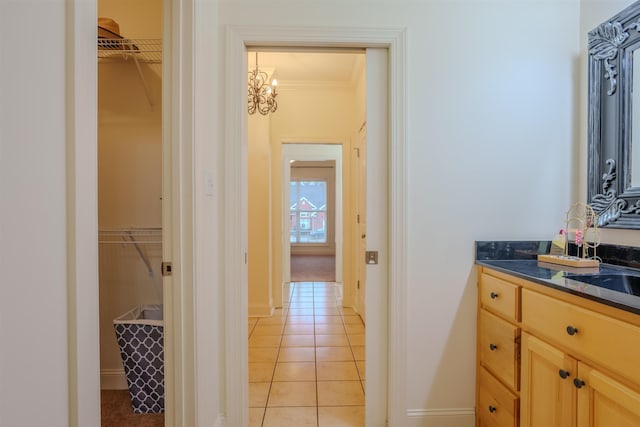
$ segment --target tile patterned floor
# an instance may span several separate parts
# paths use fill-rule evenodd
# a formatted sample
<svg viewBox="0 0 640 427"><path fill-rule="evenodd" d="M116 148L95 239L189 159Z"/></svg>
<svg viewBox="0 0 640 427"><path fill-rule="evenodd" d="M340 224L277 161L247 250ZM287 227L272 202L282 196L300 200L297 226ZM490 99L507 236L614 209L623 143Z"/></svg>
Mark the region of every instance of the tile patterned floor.
<svg viewBox="0 0 640 427"><path fill-rule="evenodd" d="M342 307L342 286L329 282L298 282L290 284L288 300L283 309L277 310L272 318L249 318L249 361L250 427L365 427L364 407L365 368L365 328L359 316L351 309Z"/></svg>

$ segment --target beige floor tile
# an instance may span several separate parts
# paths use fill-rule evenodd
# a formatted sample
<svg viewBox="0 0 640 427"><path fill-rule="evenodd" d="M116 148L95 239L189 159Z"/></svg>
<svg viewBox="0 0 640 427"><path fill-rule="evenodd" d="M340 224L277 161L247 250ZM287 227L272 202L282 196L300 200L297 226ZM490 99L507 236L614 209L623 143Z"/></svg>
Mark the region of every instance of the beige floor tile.
<svg viewBox="0 0 640 427"><path fill-rule="evenodd" d="M318 395L318 406L341 406L364 405L364 395L360 381L318 381L317 385Z"/></svg>
<svg viewBox="0 0 640 427"><path fill-rule="evenodd" d="M273 381L316 381L316 367L314 362L282 362L276 364L274 377Z"/></svg>
<svg viewBox="0 0 640 427"><path fill-rule="evenodd" d="M314 347L315 343L314 335L309 334L307 335L283 335L281 345L283 347Z"/></svg>
<svg viewBox="0 0 640 427"><path fill-rule="evenodd" d="M295 298L302 299L306 299L313 300L313 289L302 289L300 290L294 290L292 294L291 295L291 299L297 299Z"/></svg>
<svg viewBox="0 0 640 427"><path fill-rule="evenodd" d="M277 326L281 326L285 324L286 320L286 316L274 316L276 317L262 318L258 321L257 325L262 326L270 326L274 325Z"/></svg>
<svg viewBox="0 0 640 427"><path fill-rule="evenodd" d="M318 381L341 380L360 380L355 362L351 361L345 362L317 362L316 368L317 370L317 377Z"/></svg>
<svg viewBox="0 0 640 427"><path fill-rule="evenodd" d="M313 290L311 289L304 289L302 290L296 291L294 290L290 297L291 300L304 300L313 302Z"/></svg>
<svg viewBox="0 0 640 427"><path fill-rule="evenodd" d="M265 411L265 408L249 408L249 427L261 427Z"/></svg>
<svg viewBox="0 0 640 427"><path fill-rule="evenodd" d="M270 382L256 382L252 383L249 383L249 408L266 408L267 399L269 394Z"/></svg>
<svg viewBox="0 0 640 427"><path fill-rule="evenodd" d="M364 325L360 324L361 325L355 324L347 324L346 323L345 328L346 329L348 334L363 334L365 333L365 329Z"/></svg>
<svg viewBox="0 0 640 427"><path fill-rule="evenodd" d="M313 324L314 322L314 316L308 315L289 315L287 319L287 325L302 324Z"/></svg>
<svg viewBox="0 0 640 427"><path fill-rule="evenodd" d="M282 347L279 354L278 358L278 362L315 362L315 351L314 347Z"/></svg>
<svg viewBox="0 0 640 427"><path fill-rule="evenodd" d="M314 310L314 311L316 315L339 315L340 313L337 307L319 307Z"/></svg>
<svg viewBox="0 0 640 427"><path fill-rule="evenodd" d="M249 362L275 362L278 356L278 347L250 347L248 350L248 354Z"/></svg>
<svg viewBox="0 0 640 427"><path fill-rule="evenodd" d="M337 296L339 296L339 292L333 289L315 289L314 292L314 298L334 298Z"/></svg>
<svg viewBox="0 0 640 427"><path fill-rule="evenodd" d="M317 411L315 407L275 407L266 409L264 420L262 427L317 427Z"/></svg>
<svg viewBox="0 0 640 427"><path fill-rule="evenodd" d="M318 427L365 427L365 406L341 406L339 407L324 407L318 408Z"/></svg>
<svg viewBox="0 0 640 427"><path fill-rule="evenodd" d="M248 347L279 347L282 336L278 335L254 335L248 339Z"/></svg>
<svg viewBox="0 0 640 427"><path fill-rule="evenodd" d="M366 362L364 361L356 361L356 366L357 366L361 381L366 379L366 371L365 366L366 368Z"/></svg>
<svg viewBox="0 0 640 427"><path fill-rule="evenodd" d="M343 324L342 317L337 315L333 316L329 315L315 315L314 317L316 325L317 324L340 324L341 326L342 322Z"/></svg>
<svg viewBox="0 0 640 427"><path fill-rule="evenodd" d="M289 314L292 314L290 309L299 309L306 308L308 309L313 308L313 303L308 301L296 301L294 300L289 302Z"/></svg>
<svg viewBox="0 0 640 427"><path fill-rule="evenodd" d="M356 346L364 346L366 341L365 342L366 335L364 334L349 334L349 340L351 345Z"/></svg>
<svg viewBox="0 0 640 427"><path fill-rule="evenodd" d="M349 341L346 334L342 334L324 335L315 335L315 345L318 347L340 347L349 346Z"/></svg>
<svg viewBox="0 0 640 427"><path fill-rule="evenodd" d="M316 382L312 381L307 382L272 382L267 405L267 407L300 406L316 406Z"/></svg>
<svg viewBox="0 0 640 427"><path fill-rule="evenodd" d="M300 324L296 325L296 324L291 325L287 324L284 330L284 334L289 335L293 334L294 335L314 334L314 324Z"/></svg>
<svg viewBox="0 0 640 427"><path fill-rule="evenodd" d="M289 306L298 308L309 307L313 306L313 297L292 297L290 301L289 302Z"/></svg>
<svg viewBox="0 0 640 427"><path fill-rule="evenodd" d="M352 346L353 353L355 360L362 361L366 360L365 355L365 346Z"/></svg>
<svg viewBox="0 0 640 427"><path fill-rule="evenodd" d="M334 308L337 306L336 305L335 301L319 301L313 303L314 308Z"/></svg>
<svg viewBox="0 0 640 427"><path fill-rule="evenodd" d="M257 325L254 329L252 335L280 335L282 332L283 327L279 325L267 325L263 326L261 325Z"/></svg>
<svg viewBox="0 0 640 427"><path fill-rule="evenodd" d="M351 347L317 347L316 350L316 359L318 362L323 361L354 361L354 357L351 351Z"/></svg>
<svg viewBox="0 0 640 427"><path fill-rule="evenodd" d="M313 307L292 307L288 309L288 315L313 315L314 311Z"/></svg>
<svg viewBox="0 0 640 427"><path fill-rule="evenodd" d="M259 362L255 363L248 363L248 372L249 382L267 382L272 380L275 364L274 362Z"/></svg>
<svg viewBox="0 0 640 427"><path fill-rule="evenodd" d="M345 330L344 325L330 324L320 324L315 326L315 333L320 335L339 334L344 334Z"/></svg>
<svg viewBox="0 0 640 427"><path fill-rule="evenodd" d="M347 324L351 324L364 325L359 315L344 315L344 323Z"/></svg>

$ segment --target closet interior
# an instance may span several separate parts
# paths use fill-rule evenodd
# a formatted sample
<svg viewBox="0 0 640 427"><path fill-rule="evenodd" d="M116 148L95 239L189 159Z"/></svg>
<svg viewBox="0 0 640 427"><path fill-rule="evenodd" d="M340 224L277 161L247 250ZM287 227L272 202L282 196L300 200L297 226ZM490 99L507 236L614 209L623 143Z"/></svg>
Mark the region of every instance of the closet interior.
<svg viewBox="0 0 640 427"><path fill-rule="evenodd" d="M102 425L136 425L136 419L147 425L163 425L164 394L162 305L163 301L162 260L162 22L163 0L98 0L98 174L100 369L102 405ZM149 424L149 413L157 419L157 423Z"/></svg>

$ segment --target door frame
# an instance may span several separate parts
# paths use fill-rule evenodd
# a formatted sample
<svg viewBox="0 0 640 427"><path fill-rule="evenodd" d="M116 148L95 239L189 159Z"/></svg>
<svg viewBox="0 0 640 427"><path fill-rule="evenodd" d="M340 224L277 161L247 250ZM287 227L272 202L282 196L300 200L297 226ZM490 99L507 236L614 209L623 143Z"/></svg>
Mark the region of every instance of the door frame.
<svg viewBox="0 0 640 427"><path fill-rule="evenodd" d="M290 204L289 183L291 179L291 161L295 160L304 161L316 161L331 160L335 161L334 176L334 189L335 200L333 204L333 209L335 245L335 282L343 282L343 247L344 243L343 232L344 215L343 206L343 159L344 143L321 143L300 141L295 143L282 143L281 178L281 187L282 213L281 217L282 235L282 281L278 286L282 287L286 282L291 282L290 265L291 248L288 231L290 220ZM282 305L282 294L277 301Z"/></svg>
<svg viewBox="0 0 640 427"><path fill-rule="evenodd" d="M389 314L388 335L388 387L387 391L388 425L404 425L406 418L406 373L405 369L406 343L406 267L407 221L406 120L406 28L374 27L361 28L353 27L227 26L226 31L225 60L225 143L225 194L224 198L225 220L225 302L226 416L228 425L246 426L248 422L248 359L246 322L248 294L246 257L248 244L247 217L247 118L244 94L246 94L247 46L327 47L388 48L389 76L389 239L388 310Z"/></svg>
<svg viewBox="0 0 640 427"><path fill-rule="evenodd" d="M66 181L67 237L67 290L68 406L70 427L100 425L100 374L98 275L97 134L97 59L96 32L97 0L68 0L66 9L67 37L65 58L66 72L65 110L68 136L66 146L67 177ZM170 280L163 278L165 353L165 426L195 425L196 416L194 359L196 352L193 331L195 327L192 315L194 308L194 244L192 156L194 148L192 127L194 88L191 62L194 32L193 0L163 0L163 168L168 167L170 172L163 171L163 193L170 192L171 200L163 206L163 229L163 260L173 262L173 274Z"/></svg>

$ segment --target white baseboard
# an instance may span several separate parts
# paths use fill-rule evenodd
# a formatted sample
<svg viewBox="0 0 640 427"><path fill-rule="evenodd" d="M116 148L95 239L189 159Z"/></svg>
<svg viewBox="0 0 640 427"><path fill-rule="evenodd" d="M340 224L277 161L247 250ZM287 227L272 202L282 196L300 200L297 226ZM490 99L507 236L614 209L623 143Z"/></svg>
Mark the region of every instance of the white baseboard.
<svg viewBox="0 0 640 427"><path fill-rule="evenodd" d="M474 427L475 425L475 412L474 408L446 408L442 409L413 409L407 410L407 427Z"/></svg>
<svg viewBox="0 0 640 427"><path fill-rule="evenodd" d="M101 389L110 390L127 390L128 388L125 373L123 369L102 369L100 372L100 383Z"/></svg>

